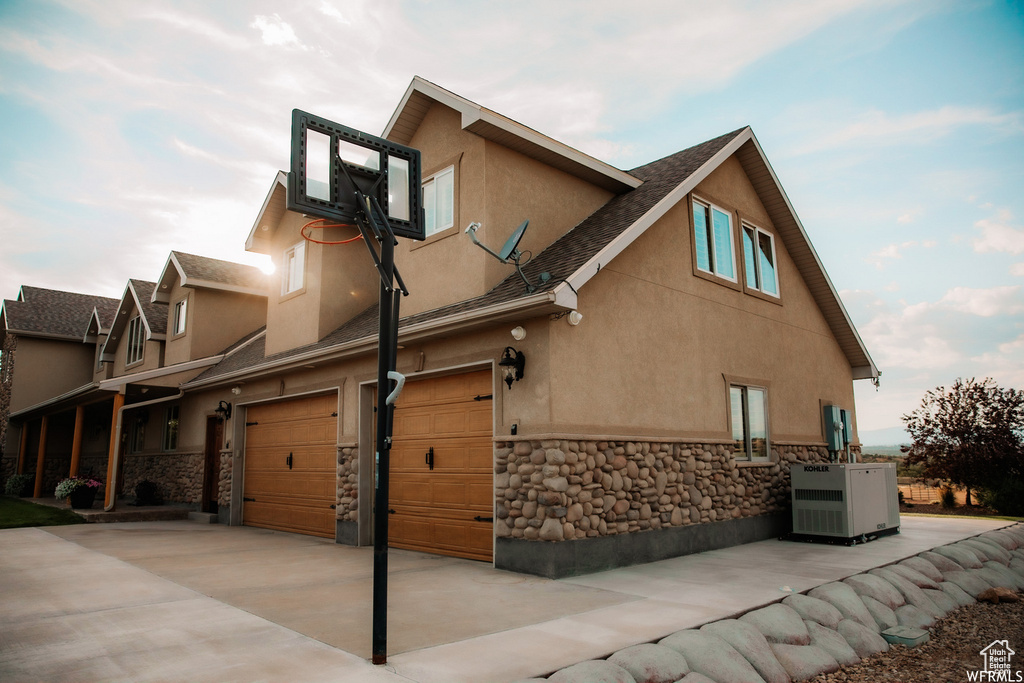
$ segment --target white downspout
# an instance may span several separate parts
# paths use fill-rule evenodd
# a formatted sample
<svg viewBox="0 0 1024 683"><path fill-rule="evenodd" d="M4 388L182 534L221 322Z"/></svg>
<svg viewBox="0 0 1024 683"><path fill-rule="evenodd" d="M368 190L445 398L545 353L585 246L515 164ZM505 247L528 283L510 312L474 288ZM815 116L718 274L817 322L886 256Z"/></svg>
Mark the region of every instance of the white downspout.
<svg viewBox="0 0 1024 683"><path fill-rule="evenodd" d="M114 460L113 473L113 481L108 483L114 490L109 504L105 505L104 511L108 512L114 510L116 506L116 495L117 475L120 457L121 445L121 435L123 415L125 410L129 409L133 409L176 400L182 398L184 394L184 390L179 390L179 394L170 396L132 404L127 404L121 407L118 411L115 430L114 451L111 456Z"/></svg>

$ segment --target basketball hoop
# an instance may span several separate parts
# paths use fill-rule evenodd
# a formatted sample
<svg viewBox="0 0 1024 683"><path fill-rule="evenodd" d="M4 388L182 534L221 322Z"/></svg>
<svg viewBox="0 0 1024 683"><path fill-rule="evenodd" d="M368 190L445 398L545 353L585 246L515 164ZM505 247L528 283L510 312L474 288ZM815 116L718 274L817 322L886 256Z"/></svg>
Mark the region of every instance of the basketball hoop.
<svg viewBox="0 0 1024 683"><path fill-rule="evenodd" d="M349 227L359 229L356 225L349 223L327 223L325 218L316 218L308 222L301 227L300 233L305 240L314 243L324 245L339 245L346 244L363 239L362 233L344 240L331 241L315 239L306 230L319 230L333 228Z"/></svg>

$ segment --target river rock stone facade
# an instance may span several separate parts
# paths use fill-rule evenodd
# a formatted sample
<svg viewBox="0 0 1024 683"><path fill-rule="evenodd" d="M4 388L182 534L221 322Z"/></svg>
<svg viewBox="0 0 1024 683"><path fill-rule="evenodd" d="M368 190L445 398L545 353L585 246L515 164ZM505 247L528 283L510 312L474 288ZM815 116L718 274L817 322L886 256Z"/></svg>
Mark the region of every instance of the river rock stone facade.
<svg viewBox="0 0 1024 683"><path fill-rule="evenodd" d="M788 508L790 491L789 467L793 463L828 462L828 451L822 446L772 444L770 461L753 463L735 459L731 443L700 443L641 440L620 441L572 440L532 440L527 438L495 442L495 535L529 540L560 541L638 532L775 513Z"/></svg>
<svg viewBox="0 0 1024 683"><path fill-rule="evenodd" d="M218 507L225 509L230 508L231 496L231 490L233 475L233 453L230 449L220 450L220 465L218 481L218 496L217 494Z"/></svg>
<svg viewBox="0 0 1024 683"><path fill-rule="evenodd" d="M124 462L124 485L121 491L128 495L134 495L135 486L140 482L148 479L159 485L165 503L183 503L193 505L201 504L202 495L204 455L200 453L184 453L133 455L126 456Z"/></svg>
<svg viewBox="0 0 1024 683"><path fill-rule="evenodd" d="M359 483L358 458L358 448L354 446L338 447L337 482L337 498L336 507L338 520L354 522L358 521L358 487Z"/></svg>

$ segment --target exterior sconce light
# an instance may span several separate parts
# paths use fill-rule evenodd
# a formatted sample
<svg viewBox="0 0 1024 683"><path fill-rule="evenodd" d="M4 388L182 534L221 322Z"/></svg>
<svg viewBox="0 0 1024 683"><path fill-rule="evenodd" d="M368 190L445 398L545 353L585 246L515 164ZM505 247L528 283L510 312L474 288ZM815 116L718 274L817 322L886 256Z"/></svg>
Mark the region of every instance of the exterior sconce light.
<svg viewBox="0 0 1024 683"><path fill-rule="evenodd" d="M218 406L214 411L219 418L224 419L230 419L232 412L232 408L231 404L225 401L221 400L218 405Z"/></svg>
<svg viewBox="0 0 1024 683"><path fill-rule="evenodd" d="M571 326L575 326L579 325L583 318L583 314L575 310L574 310L569 313L568 318L568 322Z"/></svg>
<svg viewBox="0 0 1024 683"><path fill-rule="evenodd" d="M524 376L525 360L524 353L509 346L504 349L499 365L502 369L504 375L504 379L510 390L513 382L521 380Z"/></svg>
<svg viewBox="0 0 1024 683"><path fill-rule="evenodd" d="M240 386L236 386L231 389L231 393L234 395L240 395L241 391L242 391Z"/></svg>
<svg viewBox="0 0 1024 683"><path fill-rule="evenodd" d="M511 330L511 334L513 338L517 341L522 341L526 336L526 329L522 326L517 326Z"/></svg>

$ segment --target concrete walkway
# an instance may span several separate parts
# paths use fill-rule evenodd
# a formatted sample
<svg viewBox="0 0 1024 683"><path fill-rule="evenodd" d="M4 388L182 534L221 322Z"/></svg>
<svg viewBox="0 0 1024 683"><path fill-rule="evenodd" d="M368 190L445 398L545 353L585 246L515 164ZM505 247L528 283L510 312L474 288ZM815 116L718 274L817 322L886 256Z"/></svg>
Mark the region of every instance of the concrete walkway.
<svg viewBox="0 0 1024 683"><path fill-rule="evenodd" d="M320 539L249 528L206 525L185 521L124 523L0 531L0 681L331 681L501 682L541 675L679 630L744 612L795 593L1009 523L994 520L903 517L903 533L852 547L771 540L572 579L553 581L496 570L483 563L395 550L390 553L389 663L385 668L369 665L372 549L342 546Z"/></svg>

